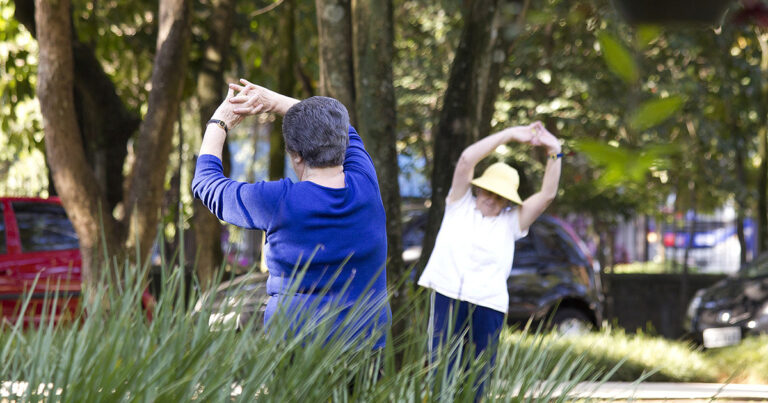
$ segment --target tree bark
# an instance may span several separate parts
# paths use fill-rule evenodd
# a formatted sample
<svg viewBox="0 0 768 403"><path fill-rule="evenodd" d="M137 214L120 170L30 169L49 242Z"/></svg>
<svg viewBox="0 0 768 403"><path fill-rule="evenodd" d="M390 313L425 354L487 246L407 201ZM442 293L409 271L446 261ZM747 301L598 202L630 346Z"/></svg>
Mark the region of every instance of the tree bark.
<svg viewBox="0 0 768 403"><path fill-rule="evenodd" d="M757 211L758 225L758 254L768 250L768 128L764 127L759 131L760 141L760 146L759 150L761 159L758 178L758 207Z"/></svg>
<svg viewBox="0 0 768 403"><path fill-rule="evenodd" d="M315 0L318 30L319 65L320 75L319 94L337 99L347 107L352 124L357 125L358 121L355 106L355 85L353 71L353 63L352 26L350 0Z"/></svg>
<svg viewBox="0 0 768 403"><path fill-rule="evenodd" d="M78 235L82 254L82 277L86 292L93 291L103 273L105 258L101 248L106 248L108 254L114 251L107 248L117 244L110 212L105 209L106 201L87 162L76 116L74 97L74 65L70 25L70 2L66 0L57 1L35 0L35 19L39 50L38 83L37 92L41 107L46 145L46 157L52 173L57 192ZM102 235L108 244L102 245Z"/></svg>
<svg viewBox="0 0 768 403"><path fill-rule="evenodd" d="M761 61L760 65L761 73L759 83L762 101L759 106L761 127L759 131L760 141L760 147L759 151L761 159L759 170L758 185L758 209L757 213L758 229L758 254L762 252L768 251L768 115L768 106L765 105L768 101L768 81L765 76L768 72L768 34L761 29L756 27L756 37L761 50Z"/></svg>
<svg viewBox="0 0 768 403"><path fill-rule="evenodd" d="M97 181L103 189L107 201L108 211L112 211L122 199L124 186L123 165L126 157L128 141L138 128L141 120L135 112L129 111L118 95L115 86L96 58L93 48L79 41L73 27L70 34L74 51L74 75L75 107L79 126L81 130L88 164L96 173ZM16 0L14 17L24 25L31 34L36 37L34 0Z"/></svg>
<svg viewBox="0 0 768 403"><path fill-rule="evenodd" d="M278 19L278 47L275 62L279 69L277 91L284 95L293 97L296 84L294 73L297 60L295 38L295 0L284 0ZM282 117L276 116L270 136L269 163L269 180L277 180L285 176L285 142L282 133Z"/></svg>
<svg viewBox="0 0 768 403"><path fill-rule="evenodd" d="M419 266L424 267L432 251L445 208L445 199L451 184L453 171L461 153L466 147L478 139L481 131L487 124L482 122L486 91L489 86L487 81L490 69L493 27L488 21L494 21L498 8L498 0L478 0L465 3L463 11L465 23L452 65L443 105L434 137L434 166L432 174L432 189L431 202Z"/></svg>
<svg viewBox="0 0 768 403"><path fill-rule="evenodd" d="M743 267L747 262L748 250L744 230L745 213L748 210L746 190L748 187L745 169L745 157L744 142L740 140L735 152L735 166L737 179L740 189L737 189L735 193L736 194L737 228L737 236L740 247L740 267ZM740 135L741 134L737 127L732 126L733 130L732 133Z"/></svg>
<svg viewBox="0 0 768 403"><path fill-rule="evenodd" d="M200 102L200 120L203 126L199 132L203 135L205 128L205 124L222 101L226 83L224 77L224 70L228 64L233 24L235 16L235 0L213 0L211 6L211 15L208 20L210 28L209 38L204 47L203 53L202 68L198 75L197 95ZM215 271L221 264L223 260L223 254L221 245L222 227L218 219L204 206L200 200L194 200L193 227L194 251L188 251L195 253L190 261L194 261L202 290L208 289L215 276Z"/></svg>
<svg viewBox="0 0 768 403"><path fill-rule="evenodd" d="M181 97L188 59L188 48L190 36L191 7L188 0L161 0L159 7L159 29L157 41L157 51L154 61L147 115L141 125L139 136L136 143L136 161L133 166L131 182L126 202L126 217L129 230L127 238L127 245L130 251L138 248L137 255L143 260L149 255L157 230L160 208L164 189L165 175L172 146L173 129Z"/></svg>
<svg viewBox="0 0 768 403"><path fill-rule="evenodd" d="M405 284L403 280L407 275L402 257L401 200L398 180L399 172L398 158L396 146L396 109L392 70L394 30L392 0L353 0L353 24L356 108L360 116L366 117L358 122L360 133L366 140L376 168L383 202L387 215L388 256L387 263L387 275L390 280L402 288ZM403 299L398 297L399 289L394 291L393 304ZM395 305L394 310L399 311Z"/></svg>

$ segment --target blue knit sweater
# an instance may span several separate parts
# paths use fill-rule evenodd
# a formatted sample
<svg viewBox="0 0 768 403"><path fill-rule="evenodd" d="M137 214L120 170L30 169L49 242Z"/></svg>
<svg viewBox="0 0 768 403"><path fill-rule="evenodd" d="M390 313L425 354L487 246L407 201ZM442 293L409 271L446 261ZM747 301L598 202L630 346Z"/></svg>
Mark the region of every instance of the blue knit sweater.
<svg viewBox="0 0 768 403"><path fill-rule="evenodd" d="M293 182L289 179L251 183L237 182L225 177L220 159L211 155L201 155L198 159L192 186L194 196L200 199L219 219L244 228L266 231L266 261L269 272L267 291L270 297L267 307L265 320L266 326L291 288L297 292L290 294L290 307L283 307L291 315L307 314L307 309L324 310L331 304L342 312L335 321L334 328L338 329L342 321L357 301L364 306L362 314L358 309L355 317L361 317L347 329L357 334L374 327L383 332L391 321L391 313L387 301L385 264L387 252L386 220L375 170L372 161L356 131L349 127L349 144L343 165L346 188L329 188L307 181ZM306 266L306 271L299 284L288 280ZM376 343L376 347L384 347L386 339L383 335ZM308 312L316 318L318 312Z"/></svg>

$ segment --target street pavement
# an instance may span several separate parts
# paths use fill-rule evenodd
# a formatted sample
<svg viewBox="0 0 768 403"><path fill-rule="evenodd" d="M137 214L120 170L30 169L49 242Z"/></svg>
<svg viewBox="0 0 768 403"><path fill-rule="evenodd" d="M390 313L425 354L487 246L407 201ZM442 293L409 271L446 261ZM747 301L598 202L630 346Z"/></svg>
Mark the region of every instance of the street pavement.
<svg viewBox="0 0 768 403"><path fill-rule="evenodd" d="M768 385L705 383L662 383L654 382L632 383L621 382L591 383L581 383L568 394L574 398L589 398L601 400L646 400L659 401L682 400L698 400L709 401L713 399L721 401L768 401Z"/></svg>
<svg viewBox="0 0 768 403"><path fill-rule="evenodd" d="M619 401L665 402L684 401L688 403L701 401L706 402L712 401L743 402L768 401L768 385L703 383L661 383L649 382L639 383L617 382L593 383L585 382L579 384L573 389L568 392L569 399L578 400L582 399ZM24 396L29 384L25 382L0 382L0 403L13 402ZM51 391L52 385L44 385L40 384L36 393L43 396L60 395L62 390ZM233 387L233 397L239 396L242 390L238 387ZM556 392L549 398L554 398L560 396L562 392Z"/></svg>

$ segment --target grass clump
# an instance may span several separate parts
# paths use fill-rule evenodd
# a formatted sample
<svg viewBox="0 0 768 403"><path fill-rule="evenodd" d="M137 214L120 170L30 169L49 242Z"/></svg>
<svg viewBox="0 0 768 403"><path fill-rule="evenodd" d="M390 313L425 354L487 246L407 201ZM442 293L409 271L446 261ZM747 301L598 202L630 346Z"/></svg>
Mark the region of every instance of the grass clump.
<svg viewBox="0 0 768 403"><path fill-rule="evenodd" d="M640 378L654 382L704 382L768 384L768 335L746 338L738 345L716 349L705 349L689 341L677 340L670 340L644 333L629 334L622 329L608 329L575 337L565 337L554 334L543 335L544 340L555 354L568 353L580 355L598 370L616 368L610 377L610 381L619 381L632 382ZM502 343L525 346L529 346L534 343L530 333L510 331L505 331L502 337Z"/></svg>
<svg viewBox="0 0 768 403"><path fill-rule="evenodd" d="M407 311L396 313L396 317L410 324L402 334L391 335L386 349L373 352L374 337L354 339L350 334L333 331L334 313L332 306L321 318L311 318L298 330L292 327L294 323L279 316L270 324L269 336L252 317L241 329L230 328L212 331L209 325L210 314L243 310L242 305L222 304L221 308L205 303L193 310L200 296L195 287L189 288L179 270L166 269L163 287L150 322L141 307L141 276L129 267L122 284L103 288L83 300L94 301L70 324L55 324L50 320L35 328L25 328L21 323L1 329L0 340L0 385L15 385L10 400L79 402L126 401L176 402L181 401L339 401L471 402L475 400L475 386L486 381L485 396L495 401L566 401L568 393L579 381L596 381L602 372L590 363L587 355L554 349L543 334L525 334L528 344L504 342L499 348L496 369L489 375L483 370L488 358L466 359L452 373L447 370L451 355L458 350L458 340L454 340L433 356L427 353L427 294L420 291L410 298ZM348 315L352 323L366 312Z"/></svg>
<svg viewBox="0 0 768 403"><path fill-rule="evenodd" d="M736 383L768 384L768 335L761 335L757 337L749 337L744 339L740 344L719 349L715 349L707 350L704 354L719 371L721 380Z"/></svg>
<svg viewBox="0 0 768 403"><path fill-rule="evenodd" d="M562 352L572 351L584 355L586 360L600 369L607 370L621 363L612 375L610 380L632 382L642 377L649 381L680 382L715 382L719 373L711 366L711 362L690 343L669 340L640 333L636 334L628 334L622 329L606 329L601 331L578 336L563 337L556 334L549 334L544 337L552 344L552 348ZM509 332L505 338L512 343L530 344L529 337L522 333Z"/></svg>

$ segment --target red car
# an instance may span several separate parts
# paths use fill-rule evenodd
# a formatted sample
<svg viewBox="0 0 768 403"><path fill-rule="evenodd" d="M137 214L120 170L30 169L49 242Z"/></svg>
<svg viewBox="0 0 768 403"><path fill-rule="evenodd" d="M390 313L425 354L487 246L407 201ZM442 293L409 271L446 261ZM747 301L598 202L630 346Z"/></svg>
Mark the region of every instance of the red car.
<svg viewBox="0 0 768 403"><path fill-rule="evenodd" d="M25 324L39 324L42 318L50 319L51 309L43 316L43 306L56 307L55 313L57 322L64 315L75 313L80 300L81 288L81 258L77 235L58 198L12 198L0 197L0 323L16 323L25 297L32 295L24 316ZM145 307L153 302L152 296L145 292L142 301Z"/></svg>

